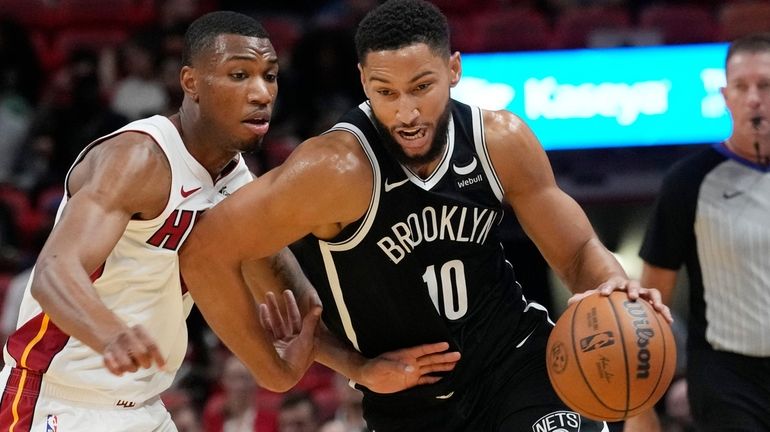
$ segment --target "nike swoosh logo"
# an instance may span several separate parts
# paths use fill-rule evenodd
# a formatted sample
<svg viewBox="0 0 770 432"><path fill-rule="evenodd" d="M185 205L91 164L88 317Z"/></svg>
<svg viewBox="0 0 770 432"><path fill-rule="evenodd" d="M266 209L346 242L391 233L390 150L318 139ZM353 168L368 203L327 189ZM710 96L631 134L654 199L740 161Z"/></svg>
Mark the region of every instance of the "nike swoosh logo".
<svg viewBox="0 0 770 432"><path fill-rule="evenodd" d="M520 343L516 345L516 348L519 348L524 345L524 344L535 331L536 330L532 330Z"/></svg>
<svg viewBox="0 0 770 432"><path fill-rule="evenodd" d="M456 174L463 176L471 173L475 170L477 165L477 161L475 157L474 157L470 163L468 165L459 167L455 164L454 163L452 167Z"/></svg>
<svg viewBox="0 0 770 432"><path fill-rule="evenodd" d="M387 178L384 184L384 188L385 192L388 192L408 182L409 180L410 179L405 179L401 181L393 183L389 183Z"/></svg>
<svg viewBox="0 0 770 432"><path fill-rule="evenodd" d="M201 189L201 187L199 187L186 191L185 192L184 186L182 186L180 192L180 193L183 198L187 198L188 197L194 193Z"/></svg>
<svg viewBox="0 0 770 432"><path fill-rule="evenodd" d="M727 191L723 192L723 198L726 199L730 199L738 196L743 194L743 191Z"/></svg>
<svg viewBox="0 0 770 432"><path fill-rule="evenodd" d="M434 397L437 399L448 399L452 397L454 393L454 391L451 392L445 395L441 395Z"/></svg>

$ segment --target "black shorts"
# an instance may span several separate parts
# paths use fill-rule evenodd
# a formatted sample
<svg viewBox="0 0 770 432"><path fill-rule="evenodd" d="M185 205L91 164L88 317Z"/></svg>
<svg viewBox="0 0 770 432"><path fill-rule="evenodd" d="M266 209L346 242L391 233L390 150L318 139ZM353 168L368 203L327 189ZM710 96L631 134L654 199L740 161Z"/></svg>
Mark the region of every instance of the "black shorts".
<svg viewBox="0 0 770 432"><path fill-rule="evenodd" d="M692 415L699 431L706 432L719 431L742 432L770 431L770 358L749 357L732 353L702 349L688 351L687 379L688 383L688 397L690 402Z"/></svg>
<svg viewBox="0 0 770 432"><path fill-rule="evenodd" d="M547 375L545 356L546 343L552 327L546 320L544 312L530 309L522 320L522 325L530 331L523 332L521 337L512 337L509 342L495 341L489 342L511 344L510 354L505 357L504 361L479 373L476 382L464 388L456 389L451 396L418 412L385 412L364 402L365 415L370 430L377 432L405 431L426 432L516 432L529 431L598 432L608 430L603 422L595 422L585 418L567 408L554 392ZM529 334L524 344L516 348L523 338Z"/></svg>

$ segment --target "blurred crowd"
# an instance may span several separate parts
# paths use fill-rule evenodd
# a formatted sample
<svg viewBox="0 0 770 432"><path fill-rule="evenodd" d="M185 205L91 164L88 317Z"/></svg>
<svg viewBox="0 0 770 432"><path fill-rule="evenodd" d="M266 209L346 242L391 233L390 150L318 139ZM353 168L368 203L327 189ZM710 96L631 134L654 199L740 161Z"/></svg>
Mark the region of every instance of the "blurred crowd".
<svg viewBox="0 0 770 432"><path fill-rule="evenodd" d="M270 131L260 152L246 156L251 169L258 174L282 162L299 142L330 127L337 117L364 99L359 82L352 36L355 25L378 0L287 0L281 1L201 0L0 0L0 275L0 329L3 339L15 327L18 302L36 255L52 225L67 170L84 145L130 121L153 114L171 114L178 109L182 96L178 81L183 33L189 22L206 12L218 9L236 10L258 17L268 31L280 58L280 91ZM741 34L770 29L770 1L547 0L435 0L449 17L454 47L464 52L578 48L582 47L655 43L691 43L729 40ZM363 431L360 394L332 371L316 365L295 391L285 395L276 395L258 388L243 365L228 354L207 328L196 312L190 317L190 353L176 385L164 398L181 431Z"/></svg>

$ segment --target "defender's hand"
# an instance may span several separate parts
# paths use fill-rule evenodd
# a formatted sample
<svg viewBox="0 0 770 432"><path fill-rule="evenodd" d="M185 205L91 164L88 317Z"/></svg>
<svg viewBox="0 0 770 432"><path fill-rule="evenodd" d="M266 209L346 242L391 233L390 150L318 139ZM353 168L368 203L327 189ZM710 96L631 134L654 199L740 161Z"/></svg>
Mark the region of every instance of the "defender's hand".
<svg viewBox="0 0 770 432"><path fill-rule="evenodd" d="M291 371L299 377L309 368L313 361L315 352L315 334L322 310L320 306L312 306L303 320L294 295L290 290L285 290L283 294L285 305L285 313L282 313L275 295L271 292L266 294L267 304L259 304L260 322L270 337L278 355L284 360Z"/></svg>

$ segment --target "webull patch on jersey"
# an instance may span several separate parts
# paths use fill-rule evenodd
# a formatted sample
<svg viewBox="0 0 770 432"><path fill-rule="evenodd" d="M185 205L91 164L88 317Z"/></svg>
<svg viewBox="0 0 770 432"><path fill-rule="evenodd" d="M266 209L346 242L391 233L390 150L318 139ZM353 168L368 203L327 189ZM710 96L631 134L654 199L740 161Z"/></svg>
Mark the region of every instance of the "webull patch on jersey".
<svg viewBox="0 0 770 432"><path fill-rule="evenodd" d="M544 416L532 425L532 432L580 432L581 419L579 414L571 411L555 411Z"/></svg>

